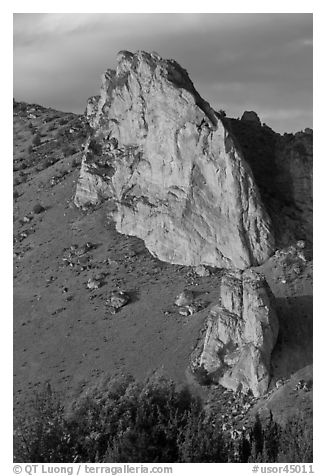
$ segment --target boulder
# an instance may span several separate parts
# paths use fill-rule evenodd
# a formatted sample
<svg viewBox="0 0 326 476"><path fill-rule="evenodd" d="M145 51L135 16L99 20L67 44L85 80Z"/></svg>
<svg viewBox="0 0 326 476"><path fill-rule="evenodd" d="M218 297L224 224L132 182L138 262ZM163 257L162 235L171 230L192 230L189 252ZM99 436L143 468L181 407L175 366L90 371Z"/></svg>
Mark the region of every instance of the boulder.
<svg viewBox="0 0 326 476"><path fill-rule="evenodd" d="M194 271L197 276L202 277L208 277L210 276L210 272L208 268L207 269L204 265L200 265L196 267L195 267Z"/></svg>
<svg viewBox="0 0 326 476"><path fill-rule="evenodd" d="M183 316L187 316L186 317L192 314L190 314L190 309L189 311L188 307L181 307L179 311L179 314Z"/></svg>
<svg viewBox="0 0 326 476"><path fill-rule="evenodd" d="M175 304L176 305L180 307L184 306L189 305L193 302L194 298L194 295L192 291L188 290L184 290L176 297Z"/></svg>
<svg viewBox="0 0 326 476"><path fill-rule="evenodd" d="M130 299L129 296L126 292L122 291L113 291L108 301L110 306L115 310L119 309L128 303L129 299Z"/></svg>
<svg viewBox="0 0 326 476"><path fill-rule="evenodd" d="M180 307L179 312L180 315L187 316L193 315L201 310L205 307L205 304L201 302L196 302L191 304L185 305Z"/></svg>
<svg viewBox="0 0 326 476"><path fill-rule="evenodd" d="M94 278L89 278L87 282L87 288L91 290L94 290L100 288L102 283L101 281Z"/></svg>
<svg viewBox="0 0 326 476"><path fill-rule="evenodd" d="M277 389L281 388L284 384L284 380L282 379L278 379L275 384L276 389Z"/></svg>
<svg viewBox="0 0 326 476"><path fill-rule="evenodd" d="M218 267L243 269L263 262L273 253L274 241L270 219L263 205L250 168L220 117L198 93L185 70L173 60L164 60L156 54L140 51L134 54L125 51L118 54L116 71L108 70L103 76L100 96L90 98L87 107L87 117L93 132L86 145L75 197L75 204L80 207L106 200L109 213L115 224L118 232L143 239L148 250L159 259L172 263L194 266L203 265Z"/></svg>
<svg viewBox="0 0 326 476"><path fill-rule="evenodd" d="M241 274L240 272L228 273L223 276L220 291L220 302L211 309L208 315L201 338L191 357L191 366L194 371L199 367L204 367L214 380L229 389L246 393L250 390L257 397L265 394L268 388L270 377L270 358L278 336L278 321L274 306L273 296L264 278L253 270L247 270Z"/></svg>

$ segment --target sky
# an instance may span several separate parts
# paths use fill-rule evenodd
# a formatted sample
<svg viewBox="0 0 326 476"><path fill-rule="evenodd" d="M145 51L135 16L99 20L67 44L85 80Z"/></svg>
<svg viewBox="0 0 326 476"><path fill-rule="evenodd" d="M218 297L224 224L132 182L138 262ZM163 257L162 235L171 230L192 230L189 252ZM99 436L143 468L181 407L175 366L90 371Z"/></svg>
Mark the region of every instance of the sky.
<svg viewBox="0 0 326 476"><path fill-rule="evenodd" d="M140 50L155 51L165 58L173 58L187 70L197 90L216 110L224 109L229 117L241 117L244 110L255 110L264 122L278 132L293 132L312 126L313 70L313 15L308 13L264 13L260 14L184 13L161 14L65 13L15 13L14 17L13 60L14 69L13 82L15 99L50 106L60 110L80 113L85 110L87 98L99 93L100 75L108 68L116 68L116 53L121 50L135 51Z"/></svg>

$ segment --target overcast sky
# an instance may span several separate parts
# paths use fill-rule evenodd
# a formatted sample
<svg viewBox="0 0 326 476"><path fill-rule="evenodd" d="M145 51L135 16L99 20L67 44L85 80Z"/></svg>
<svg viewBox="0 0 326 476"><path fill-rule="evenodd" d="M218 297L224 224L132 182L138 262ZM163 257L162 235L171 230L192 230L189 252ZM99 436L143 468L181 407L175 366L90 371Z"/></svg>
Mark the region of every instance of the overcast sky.
<svg viewBox="0 0 326 476"><path fill-rule="evenodd" d="M84 112L87 98L99 93L100 75L108 67L115 68L117 52L121 50L135 51L141 49L148 51L155 51L165 58L173 58L186 68L197 90L216 109L224 109L230 117L239 117L244 110L255 110L263 121L279 132L295 131L312 126L312 14L122 14L14 14L14 99L37 103L65 111Z"/></svg>

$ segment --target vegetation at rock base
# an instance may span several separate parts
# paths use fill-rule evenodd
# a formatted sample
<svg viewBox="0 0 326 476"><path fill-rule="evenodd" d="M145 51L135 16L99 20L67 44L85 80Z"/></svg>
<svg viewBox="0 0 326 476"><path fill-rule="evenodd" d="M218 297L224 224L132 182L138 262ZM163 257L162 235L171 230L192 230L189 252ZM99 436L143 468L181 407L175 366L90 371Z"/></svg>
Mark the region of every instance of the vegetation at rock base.
<svg viewBox="0 0 326 476"><path fill-rule="evenodd" d="M63 406L60 396L48 385L15 413L14 458L16 462L101 462L157 462L312 462L312 428L301 418L292 419L283 427L276 423L271 415L267 423L263 424L257 416L253 426L235 440L231 439L230 432L224 432L204 410L201 401L191 395L187 389L177 389L172 381L161 379L151 379L142 384L129 377L121 377L109 380L93 388L89 388L68 408Z"/></svg>
<svg viewBox="0 0 326 476"><path fill-rule="evenodd" d="M200 385L207 386L211 384L212 382L212 377L208 373L204 366L199 366L194 369L193 373L195 377L195 378Z"/></svg>
<svg viewBox="0 0 326 476"><path fill-rule="evenodd" d="M101 149L101 144L94 139L91 139L89 145L89 150L93 152L96 155L101 155L102 147Z"/></svg>
<svg viewBox="0 0 326 476"><path fill-rule="evenodd" d="M65 158L70 156L78 152L76 148L75 147L68 144L64 144L62 148L62 152Z"/></svg>

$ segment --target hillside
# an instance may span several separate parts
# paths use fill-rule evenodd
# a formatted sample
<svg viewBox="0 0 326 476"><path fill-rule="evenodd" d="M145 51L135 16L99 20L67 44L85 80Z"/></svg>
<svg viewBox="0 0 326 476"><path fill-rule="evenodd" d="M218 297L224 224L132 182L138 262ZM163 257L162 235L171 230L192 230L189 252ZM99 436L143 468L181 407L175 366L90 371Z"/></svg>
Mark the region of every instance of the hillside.
<svg viewBox="0 0 326 476"><path fill-rule="evenodd" d="M307 392L294 390L297 381L302 378L310 384L312 377L312 265L309 248L306 257L288 246L277 252L257 269L264 274L275 297L280 326L278 341L272 355L270 392L262 398L253 400L244 414L242 405L234 412L234 396L219 386L200 386L187 371L190 355L196 343L207 312L218 299L222 270L211 268L209 276L200 277L189 267L159 261L149 253L140 239L119 234L108 219L106 203L78 210L73 203L83 144L88 133L84 117L63 113L35 105L16 103L14 107L14 404L20 406L26 395L50 380L54 388L62 391L67 401L104 377L129 373L142 380L154 372L165 374L180 384L187 384L197 393L208 400L208 405L220 414L226 413L238 424L254 415L257 410L271 409L281 422L295 411L308 413L312 408L312 390ZM174 304L175 297L186 288L194 291L196 298L204 303L204 308L193 315L183 316ZM112 291L119 289L126 290L131 300L114 315L110 311L106 301ZM87 280L102 273L101 287L93 290L87 288ZM237 132L237 127L244 129L240 121L232 120L233 132L243 144L245 131ZM255 168L255 158L248 150L257 183L263 181L262 172ZM286 379L285 385L276 390L275 383L280 378ZM289 149L292 142L282 137ZM40 136L33 147L33 138ZM273 133L269 130L268 134L274 139Z"/></svg>

